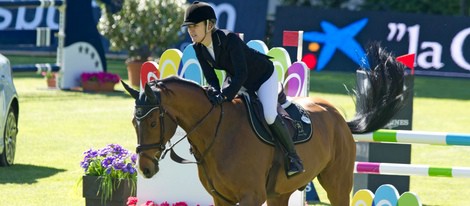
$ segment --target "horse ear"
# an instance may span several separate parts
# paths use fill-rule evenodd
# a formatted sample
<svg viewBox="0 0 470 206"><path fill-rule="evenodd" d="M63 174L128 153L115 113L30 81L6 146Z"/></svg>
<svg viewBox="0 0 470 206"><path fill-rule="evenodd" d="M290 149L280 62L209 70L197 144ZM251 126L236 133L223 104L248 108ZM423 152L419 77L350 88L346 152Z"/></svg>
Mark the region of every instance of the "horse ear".
<svg viewBox="0 0 470 206"><path fill-rule="evenodd" d="M144 91L146 96L147 96L148 100L152 103L157 103L157 98L154 92L151 88L149 84L146 84L145 87Z"/></svg>
<svg viewBox="0 0 470 206"><path fill-rule="evenodd" d="M121 79L121 83L126 90L133 98L137 100L139 97L139 91L136 90L132 88L123 81Z"/></svg>

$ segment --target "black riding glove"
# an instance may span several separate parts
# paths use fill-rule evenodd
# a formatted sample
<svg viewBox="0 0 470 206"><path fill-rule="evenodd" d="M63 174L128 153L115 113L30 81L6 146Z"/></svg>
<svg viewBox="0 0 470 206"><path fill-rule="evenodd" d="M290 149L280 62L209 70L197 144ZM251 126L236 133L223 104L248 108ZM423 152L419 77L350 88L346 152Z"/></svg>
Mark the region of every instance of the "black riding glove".
<svg viewBox="0 0 470 206"><path fill-rule="evenodd" d="M211 87L206 87L207 94L210 98L210 96L214 96L220 94L221 94L220 90L215 89L217 88Z"/></svg>
<svg viewBox="0 0 470 206"><path fill-rule="evenodd" d="M214 105L218 105L223 103L226 99L224 95L222 94L216 94L214 95L210 95L209 98L210 102Z"/></svg>
<svg viewBox="0 0 470 206"><path fill-rule="evenodd" d="M209 87L205 90L207 90L207 94L210 102L214 105L218 105L223 103L226 99L226 98L220 91L213 87Z"/></svg>

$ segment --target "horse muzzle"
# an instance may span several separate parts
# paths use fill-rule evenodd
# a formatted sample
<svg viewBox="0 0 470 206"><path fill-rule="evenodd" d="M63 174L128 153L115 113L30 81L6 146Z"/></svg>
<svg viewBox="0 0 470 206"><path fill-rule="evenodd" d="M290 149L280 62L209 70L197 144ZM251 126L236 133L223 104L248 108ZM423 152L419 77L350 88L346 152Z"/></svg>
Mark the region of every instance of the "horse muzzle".
<svg viewBox="0 0 470 206"><path fill-rule="evenodd" d="M150 178L154 176L159 170L159 163L157 158L155 157L153 157L153 158L143 152L139 154L137 163L137 167L140 174L142 174L144 178Z"/></svg>

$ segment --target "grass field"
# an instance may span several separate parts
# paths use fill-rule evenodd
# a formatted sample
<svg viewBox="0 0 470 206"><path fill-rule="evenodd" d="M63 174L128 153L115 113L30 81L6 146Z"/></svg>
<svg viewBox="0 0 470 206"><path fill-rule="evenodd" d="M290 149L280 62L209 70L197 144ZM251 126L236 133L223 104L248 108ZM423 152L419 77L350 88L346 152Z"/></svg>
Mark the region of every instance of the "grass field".
<svg viewBox="0 0 470 206"><path fill-rule="evenodd" d="M14 79L20 98L19 132L15 165L8 168L0 168L0 193L3 197L0 205L85 205L80 189L76 187L76 182L83 173L79 165L82 158L82 152L90 148L99 148L111 143L118 143L133 151L136 143L136 139L131 122L134 102L123 90L119 84L116 88L116 92L101 94L86 93L71 91L47 90L45 81L40 75L32 73L14 73ZM422 131L453 132L470 133L470 80L421 77L416 77L414 91L415 95L413 120L413 130ZM411 191L417 193L425 205L447 205L451 206L470 205L470 201L467 196L470 190L470 179L457 179L438 177L411 177ZM355 74L345 73L322 72L312 74L311 95L322 97L329 100L344 112L346 119L350 119L354 112L354 104L342 85L353 87L355 83ZM412 145L412 163L444 167L451 166L463 166L470 167L470 147L418 145ZM18 64L26 62L55 62L53 58L37 58L10 56L11 64ZM114 60L108 63L112 73L119 73L125 80L127 76L124 61ZM328 205L326 194L315 179L315 184L323 203L316 205Z"/></svg>

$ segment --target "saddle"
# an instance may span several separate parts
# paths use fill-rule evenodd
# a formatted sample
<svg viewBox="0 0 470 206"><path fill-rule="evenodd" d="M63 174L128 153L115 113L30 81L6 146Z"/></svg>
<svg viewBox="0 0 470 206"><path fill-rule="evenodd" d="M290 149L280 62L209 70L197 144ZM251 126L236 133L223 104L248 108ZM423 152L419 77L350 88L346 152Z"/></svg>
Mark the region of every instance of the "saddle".
<svg viewBox="0 0 470 206"><path fill-rule="evenodd" d="M307 141L311 138L313 130L310 118L306 110L299 105L295 103L288 101L283 91L280 91L278 99L278 114L287 126L293 140L294 144L299 144ZM264 116L261 102L255 93L251 92L249 93L241 93L239 96L245 104L248 114L250 124L259 139L265 143L274 146L275 142L267 123L266 122Z"/></svg>

